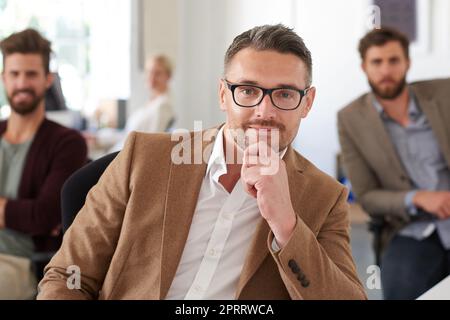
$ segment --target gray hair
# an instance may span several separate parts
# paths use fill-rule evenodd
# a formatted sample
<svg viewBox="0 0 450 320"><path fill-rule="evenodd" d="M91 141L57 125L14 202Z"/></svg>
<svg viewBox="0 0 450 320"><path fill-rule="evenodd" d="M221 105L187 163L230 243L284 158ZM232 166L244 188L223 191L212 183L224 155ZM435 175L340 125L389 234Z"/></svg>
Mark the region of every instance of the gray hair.
<svg viewBox="0 0 450 320"><path fill-rule="evenodd" d="M307 86L310 86L312 82L312 58L309 50L304 43L303 39L291 29L281 24L269 25L258 26L244 32L235 38L225 54L224 65L225 73L233 57L240 51L247 48L251 48L259 51L266 50L273 50L280 53L290 53L295 55L301 59L305 64L308 72L306 80Z"/></svg>

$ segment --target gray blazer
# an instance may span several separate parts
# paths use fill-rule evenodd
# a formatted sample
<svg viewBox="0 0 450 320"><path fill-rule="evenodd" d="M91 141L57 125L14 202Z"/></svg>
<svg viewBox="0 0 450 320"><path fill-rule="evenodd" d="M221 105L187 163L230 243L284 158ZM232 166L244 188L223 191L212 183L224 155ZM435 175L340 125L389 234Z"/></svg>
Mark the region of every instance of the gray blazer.
<svg viewBox="0 0 450 320"><path fill-rule="evenodd" d="M367 93L357 99L338 112L338 120L339 138L342 150L342 155L345 171L351 182L357 200L371 216L383 216L389 227L384 229L383 244L385 244L395 232L409 222L410 218L404 206L404 198L407 192L413 189L411 181L401 162L378 113L373 106L373 93ZM414 93L421 108L430 123L446 162L450 167L450 78L417 82L410 84L410 88Z"/></svg>

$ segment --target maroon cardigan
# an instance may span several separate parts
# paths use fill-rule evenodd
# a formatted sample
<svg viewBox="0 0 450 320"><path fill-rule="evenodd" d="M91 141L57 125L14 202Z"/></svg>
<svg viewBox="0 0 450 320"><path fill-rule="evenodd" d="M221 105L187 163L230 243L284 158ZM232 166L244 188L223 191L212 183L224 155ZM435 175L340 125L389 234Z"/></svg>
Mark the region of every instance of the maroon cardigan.
<svg viewBox="0 0 450 320"><path fill-rule="evenodd" d="M61 223L61 210L60 197L61 189L66 179L75 171L85 164L87 159L87 148L84 138L76 131L62 126L49 120L45 119L40 126L29 149L19 185L18 196L16 200L8 200L5 210L5 223L6 227L32 236L37 252L58 250L61 243L62 236L55 237L50 235L51 231ZM0 137L6 130L6 121L1 121L0 126Z"/></svg>

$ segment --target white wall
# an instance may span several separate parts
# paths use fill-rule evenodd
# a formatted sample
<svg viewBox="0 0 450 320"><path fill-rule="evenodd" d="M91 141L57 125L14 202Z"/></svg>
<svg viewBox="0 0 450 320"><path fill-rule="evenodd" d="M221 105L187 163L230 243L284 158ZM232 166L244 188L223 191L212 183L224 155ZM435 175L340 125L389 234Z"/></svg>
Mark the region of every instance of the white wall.
<svg viewBox="0 0 450 320"><path fill-rule="evenodd" d="M312 53L314 61L314 84L317 88L317 98L314 106L314 110L303 124L296 142L297 149L310 159L322 169L330 174L334 174L335 164L335 156L339 149L336 122L336 114L338 110L352 100L369 89L366 79L360 68L360 60L357 48L359 40L366 32L367 7L371 2L358 0L346 0L344 5L338 1L327 0L311 1L302 0L297 7L298 11L297 30L304 38ZM429 1L425 0L429 8L430 19L425 19L430 22L429 29L431 35L428 51L416 50L414 45L411 52L412 66L408 77L410 81L429 78L450 76L450 63L448 46L450 38L450 7L447 0L437 0ZM422 11L422 17L426 12Z"/></svg>
<svg viewBox="0 0 450 320"><path fill-rule="evenodd" d="M365 78L360 69L360 59L357 52L358 41L366 31L367 7L371 2L364 0L312 0L177 0L178 30L178 48L177 69L173 88L176 99L176 109L179 120L176 126L192 129L194 120L203 120L204 126L211 126L224 120L224 115L219 111L217 95L218 81L222 73L222 60L226 49L236 35L253 26L269 23L281 23L293 27L303 37L313 56L314 84L317 88L317 97L312 111L307 119L302 122L299 134L294 144L296 148L320 168L331 175L335 173L335 156L339 149L336 125L336 114L339 108L369 89ZM450 76L450 5L447 0L419 0L427 3L430 9L430 37L428 52L413 50L411 54L413 63L408 80ZM142 90L137 90L139 77L132 77L132 96L142 96Z"/></svg>

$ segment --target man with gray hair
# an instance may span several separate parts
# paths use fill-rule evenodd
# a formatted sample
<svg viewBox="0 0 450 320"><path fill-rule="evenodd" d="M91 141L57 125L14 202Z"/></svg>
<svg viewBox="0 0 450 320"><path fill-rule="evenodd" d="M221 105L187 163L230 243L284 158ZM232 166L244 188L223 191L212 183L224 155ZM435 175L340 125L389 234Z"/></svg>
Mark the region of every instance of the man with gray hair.
<svg viewBox="0 0 450 320"><path fill-rule="evenodd" d="M175 132L171 135L132 133L123 149L88 195L85 205L66 234L61 248L46 268L46 274L40 285L40 299L365 299L366 295L356 273L349 242L349 222L346 189L295 151L291 145L298 132L300 121L308 115L315 97L315 88L311 86L312 64L311 54L301 39L293 30L281 25L266 25L251 29L236 37L226 53L224 77L219 81L219 106L227 115L226 124L201 132ZM70 290L66 284L78 279L80 285ZM68 273L69 266L77 266L79 273Z"/></svg>

